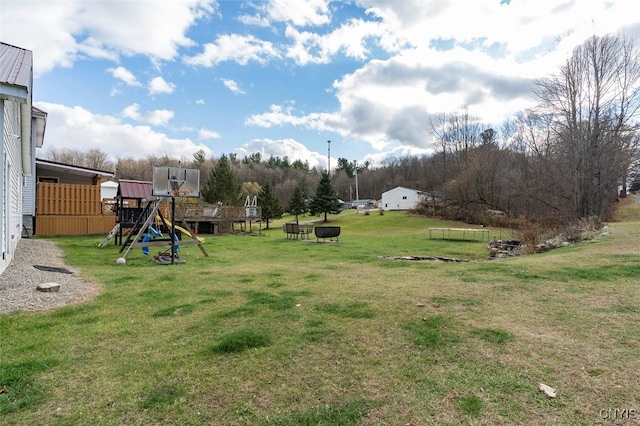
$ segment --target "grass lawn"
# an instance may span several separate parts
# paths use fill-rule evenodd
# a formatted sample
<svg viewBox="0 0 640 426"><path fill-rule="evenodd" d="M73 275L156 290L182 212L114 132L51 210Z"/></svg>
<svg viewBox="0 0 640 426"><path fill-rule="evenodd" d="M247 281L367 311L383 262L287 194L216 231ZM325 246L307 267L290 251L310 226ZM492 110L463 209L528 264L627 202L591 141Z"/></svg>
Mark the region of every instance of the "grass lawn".
<svg viewBox="0 0 640 426"><path fill-rule="evenodd" d="M205 236L206 258L196 246L182 246L180 253L186 264L156 265L136 248L124 266L115 264L119 247L97 248L103 236L54 239L65 252L67 264L80 269L85 278L101 284L102 294L91 301L49 312L0 314L0 425L118 425L122 424L231 425L313 425L606 424L625 424L640 419L640 212L639 207L630 200L621 203L621 221L610 223L605 236L547 253L488 261L487 242L429 240L428 227L460 226L394 212L330 216L330 224L343 227L339 244L286 239L279 221L256 236ZM411 255L462 258L469 262L409 261L384 258ZM538 389L541 382L558 390L553 400Z"/></svg>

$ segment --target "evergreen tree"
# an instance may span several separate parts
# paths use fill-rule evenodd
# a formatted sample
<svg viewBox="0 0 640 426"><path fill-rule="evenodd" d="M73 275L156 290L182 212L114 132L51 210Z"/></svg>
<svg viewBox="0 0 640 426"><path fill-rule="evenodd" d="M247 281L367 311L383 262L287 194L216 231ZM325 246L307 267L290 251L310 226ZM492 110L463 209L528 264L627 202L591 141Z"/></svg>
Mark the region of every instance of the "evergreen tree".
<svg viewBox="0 0 640 426"><path fill-rule="evenodd" d="M260 205L262 218L266 223L266 228L269 229L269 220L272 219L280 218L283 212L281 206L271 183L267 182L261 189L258 195L258 204Z"/></svg>
<svg viewBox="0 0 640 426"><path fill-rule="evenodd" d="M292 197L289 202L287 207L287 211L291 214L295 215L296 224L298 222L298 215L303 214L307 211L307 206L303 194L302 190L300 186L296 186Z"/></svg>
<svg viewBox="0 0 640 426"><path fill-rule="evenodd" d="M324 212L324 222L327 222L327 213L338 214L341 212L341 204L335 190L332 186L329 174L325 171L323 172L317 188L315 196L312 198L309 207L310 213L313 215L317 215Z"/></svg>
<svg viewBox="0 0 640 426"><path fill-rule="evenodd" d="M225 205L235 206L239 204L240 196L240 187L237 182L237 179L231 167L229 159L226 155L222 155L218 161L215 167L209 174L208 179L202 189L202 195L205 201L209 203L214 203L221 202Z"/></svg>

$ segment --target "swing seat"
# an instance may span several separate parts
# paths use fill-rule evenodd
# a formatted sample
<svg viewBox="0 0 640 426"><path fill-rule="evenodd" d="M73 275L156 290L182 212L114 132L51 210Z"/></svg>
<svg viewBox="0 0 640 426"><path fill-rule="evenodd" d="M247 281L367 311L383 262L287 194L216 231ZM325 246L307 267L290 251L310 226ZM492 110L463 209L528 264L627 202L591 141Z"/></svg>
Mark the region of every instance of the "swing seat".
<svg viewBox="0 0 640 426"><path fill-rule="evenodd" d="M144 246L146 247L142 247L142 253L146 255L148 255L150 254L150 250L148 246ZM146 234L143 239L142 241L144 242L148 242L152 239L151 238L150 234Z"/></svg>

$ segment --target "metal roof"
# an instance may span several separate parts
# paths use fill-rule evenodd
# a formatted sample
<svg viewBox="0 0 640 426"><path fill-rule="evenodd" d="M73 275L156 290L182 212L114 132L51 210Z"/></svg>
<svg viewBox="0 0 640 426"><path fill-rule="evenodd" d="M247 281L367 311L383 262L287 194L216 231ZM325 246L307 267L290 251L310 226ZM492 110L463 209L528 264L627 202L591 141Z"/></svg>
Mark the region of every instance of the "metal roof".
<svg viewBox="0 0 640 426"><path fill-rule="evenodd" d="M132 199L143 199L152 197L152 191L153 183L149 181L125 180L121 179L119 182L118 192L117 196L121 198Z"/></svg>
<svg viewBox="0 0 640 426"><path fill-rule="evenodd" d="M114 177L114 172L95 169L73 165L54 161L36 158L36 164L39 169L46 170L53 170L62 171L73 174L82 175L92 176L99 175L102 177Z"/></svg>
<svg viewBox="0 0 640 426"><path fill-rule="evenodd" d="M33 55L31 51L4 43L0 42L0 99L20 103L20 117L21 123L20 127L22 171L25 176L29 176L33 173L32 166L33 157L32 150L32 111Z"/></svg>
<svg viewBox="0 0 640 426"><path fill-rule="evenodd" d="M29 96L31 92L32 80L32 52L28 50L3 43L0 42L0 85L6 85L12 87L2 89L0 95L4 95L30 101Z"/></svg>

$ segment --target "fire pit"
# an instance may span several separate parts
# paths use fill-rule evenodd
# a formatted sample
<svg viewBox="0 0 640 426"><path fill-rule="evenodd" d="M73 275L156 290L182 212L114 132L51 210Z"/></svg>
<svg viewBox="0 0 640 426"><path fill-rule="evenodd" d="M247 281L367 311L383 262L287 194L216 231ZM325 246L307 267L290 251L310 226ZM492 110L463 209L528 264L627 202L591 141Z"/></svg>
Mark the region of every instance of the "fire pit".
<svg viewBox="0 0 640 426"><path fill-rule="evenodd" d="M335 239L337 242L341 231L341 228L338 226L314 226L314 232L318 242L321 239L323 239L323 243L328 237L331 240Z"/></svg>

